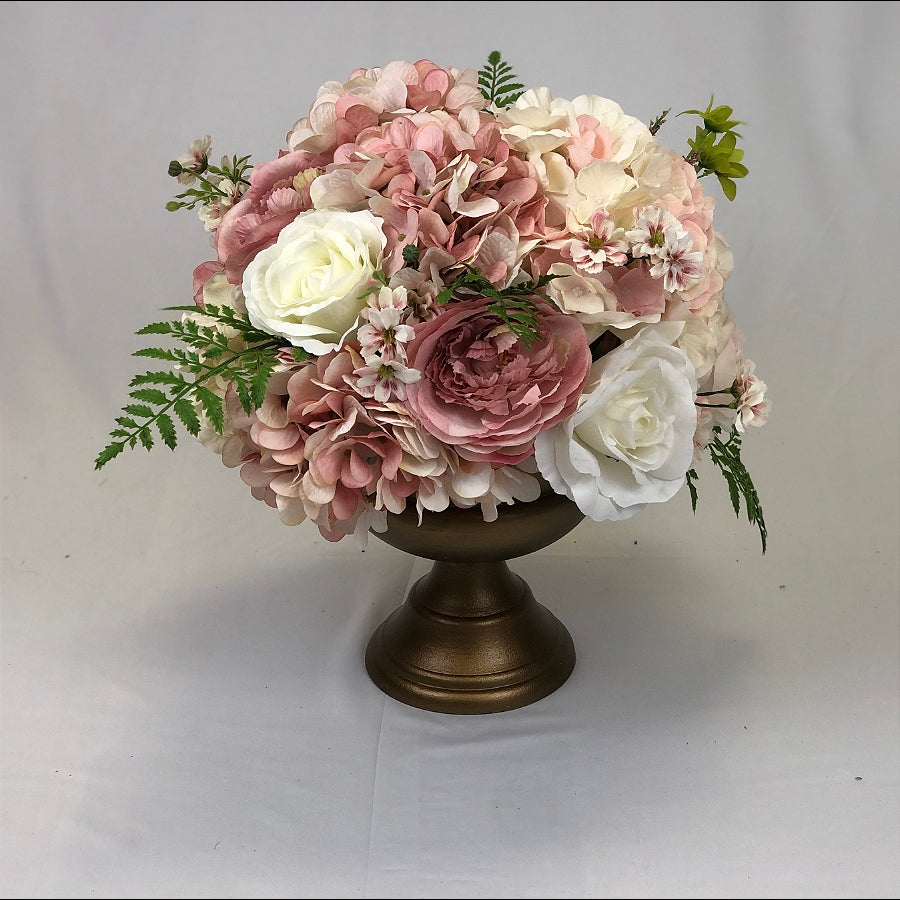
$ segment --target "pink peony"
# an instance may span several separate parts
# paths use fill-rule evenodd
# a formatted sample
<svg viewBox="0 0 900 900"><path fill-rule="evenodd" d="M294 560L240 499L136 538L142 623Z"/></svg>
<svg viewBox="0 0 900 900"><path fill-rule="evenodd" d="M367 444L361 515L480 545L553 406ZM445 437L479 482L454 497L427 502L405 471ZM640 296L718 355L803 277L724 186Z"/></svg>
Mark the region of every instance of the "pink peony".
<svg viewBox="0 0 900 900"><path fill-rule="evenodd" d="M324 162L305 152L288 153L275 160L255 166L251 178L251 185L238 203L228 211L219 224L216 234L216 249L229 281L234 284L240 284L246 267L258 252L274 243L282 229L296 218L298 214L311 208L308 184L302 185L299 191L294 187L295 176Z"/></svg>
<svg viewBox="0 0 900 900"><path fill-rule="evenodd" d="M422 380L407 387L407 406L422 428L456 450L462 458L499 464L515 464L531 454L535 435L572 414L592 360L583 326L573 317L558 312L546 303L538 301L542 336L528 349L488 307L489 297L455 303L437 318L416 327L416 336L408 346L408 364L422 373Z"/></svg>

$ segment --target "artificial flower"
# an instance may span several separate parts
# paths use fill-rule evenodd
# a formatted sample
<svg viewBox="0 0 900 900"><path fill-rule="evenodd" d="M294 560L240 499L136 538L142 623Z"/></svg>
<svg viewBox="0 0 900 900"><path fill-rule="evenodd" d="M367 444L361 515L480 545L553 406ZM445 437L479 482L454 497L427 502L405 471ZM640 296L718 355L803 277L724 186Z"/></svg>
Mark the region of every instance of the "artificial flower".
<svg viewBox="0 0 900 900"><path fill-rule="evenodd" d="M322 354L339 347L347 333L355 324L365 304L364 291L380 262L386 241L378 219L366 210L355 212L321 210L302 213L281 231L275 244L257 253L244 274L243 291L250 321L260 329L285 338L288 342L311 353Z"/></svg>

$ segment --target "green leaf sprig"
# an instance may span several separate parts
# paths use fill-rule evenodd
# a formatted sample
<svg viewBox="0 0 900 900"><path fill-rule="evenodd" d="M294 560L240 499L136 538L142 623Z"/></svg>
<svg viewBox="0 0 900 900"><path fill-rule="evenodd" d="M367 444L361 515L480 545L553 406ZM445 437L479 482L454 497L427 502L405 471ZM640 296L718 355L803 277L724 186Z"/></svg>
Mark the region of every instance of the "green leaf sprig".
<svg viewBox="0 0 900 900"><path fill-rule="evenodd" d="M478 83L482 93L486 99L500 109L511 107L524 91L524 85L517 81L517 77L509 64L502 60L500 52L495 50L490 53L486 65L478 71Z"/></svg>
<svg viewBox="0 0 900 900"><path fill-rule="evenodd" d="M736 516L740 518L741 498L743 498L747 519L751 525L756 525L759 532L763 555L766 551L767 541L767 530L759 497L750 475L741 458L741 435L733 427L727 439L723 440L720 427L713 427L714 438L708 449L713 463L720 471L727 482L731 501ZM692 508L696 513L698 494L696 486L697 472L692 468L687 473L687 483L691 498Z"/></svg>
<svg viewBox="0 0 900 900"><path fill-rule="evenodd" d="M527 279L502 289L493 284L476 268L466 265L463 273L436 295L436 301L441 304L446 304L458 293L463 293L465 299L481 296L493 299L485 309L502 320L527 349L542 336L538 311L533 298L538 297L558 309L557 305L543 290L557 275L541 275L537 280Z"/></svg>
<svg viewBox="0 0 900 900"><path fill-rule="evenodd" d="M224 158L220 167L212 165L205 159L197 166L184 166L176 160L169 162L168 173L172 178L184 174L192 175L199 183L200 187L188 188L166 204L166 210L175 211L181 209L193 209L198 205L207 206L223 198L233 198L233 193L223 190L219 185L225 180L233 184L238 194L242 194L250 184L249 173L252 169L249 156Z"/></svg>
<svg viewBox="0 0 900 900"><path fill-rule="evenodd" d="M135 376L130 383L130 402L124 406L108 443L94 461L98 470L128 447L134 449L139 442L148 451L154 446L154 428L165 445L174 450L177 444L177 435L172 413L195 438L202 427L195 404L199 406L217 433L221 434L224 426L224 399L206 385L212 379L219 377L230 381L245 412L249 413L264 403L267 384L284 346L284 340L253 327L247 316L227 307L208 304L202 310L195 306L167 307L167 311L198 312L239 333L243 347L235 350L220 328L190 319L151 323L138 331L137 335L166 335L185 345L187 349L151 347L136 350L133 356L169 362L191 374L193 381L178 371L150 371ZM301 363L310 357L305 351L294 348L294 359Z"/></svg>
<svg viewBox="0 0 900 900"><path fill-rule="evenodd" d="M658 116L652 119L648 127L651 134L655 136L665 122L672 108L667 108L661 112Z"/></svg>
<svg viewBox="0 0 900 900"><path fill-rule="evenodd" d="M735 180L746 176L749 170L741 161L745 152L737 147L737 140L741 135L733 130L735 126L746 123L731 119L733 108L723 105L713 107L715 98L711 97L708 107L703 111L694 109L682 111L678 116L692 114L702 116L703 126L697 125L694 138L687 141L691 151L684 157L695 169L700 177L715 174L726 197L730 200L735 200L737 186Z"/></svg>

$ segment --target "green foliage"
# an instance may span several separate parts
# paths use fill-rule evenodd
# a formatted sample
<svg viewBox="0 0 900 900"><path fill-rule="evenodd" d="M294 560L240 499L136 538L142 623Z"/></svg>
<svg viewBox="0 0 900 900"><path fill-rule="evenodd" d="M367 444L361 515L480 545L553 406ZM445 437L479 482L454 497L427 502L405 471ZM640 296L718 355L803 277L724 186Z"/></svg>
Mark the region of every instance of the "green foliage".
<svg viewBox="0 0 900 900"><path fill-rule="evenodd" d="M177 446L177 433L173 413L190 435L197 436L201 427L197 404L215 430L221 435L225 422L224 400L206 385L213 379L221 378L230 382L247 414L261 406L265 398L266 386L277 363L283 340L253 327L247 316L228 307L209 305L201 310L194 306L170 307L168 311L201 312L221 326L204 325L190 319L151 323L138 331L138 335L166 335L185 346L172 348L150 347L137 350L133 356L166 361L194 377L189 379L180 371L150 371L134 376L130 385L129 401L122 409L123 414L115 419L117 427L110 434L111 440L95 459L95 468L100 469L127 447L135 448L138 442L149 451L154 444L153 429L171 450ZM220 326L234 328L239 334L241 347L233 349ZM294 357L298 363L311 358L305 351L295 348Z"/></svg>
<svg viewBox="0 0 900 900"><path fill-rule="evenodd" d="M478 83L484 97L498 108L503 109L511 107L524 91L524 85L517 82L511 66L502 60L500 52L495 50L490 53L486 64L478 73Z"/></svg>
<svg viewBox="0 0 900 900"><path fill-rule="evenodd" d="M750 475L741 458L741 436L734 428L726 440L721 438L721 428L717 427L713 429L715 437L709 447L711 460L723 475L728 485L730 499L736 516L740 517L741 498L743 498L747 519L751 525L756 525L761 539L762 553L766 553L767 539L767 530L760 501ZM692 469L687 472L687 481L693 508L696 513L697 502L696 471Z"/></svg>
<svg viewBox="0 0 900 900"><path fill-rule="evenodd" d="M696 484L698 477L696 470L692 468L686 472L686 480L691 500L692 510L696 514L698 495Z"/></svg>
<svg viewBox="0 0 900 900"><path fill-rule="evenodd" d="M666 120L667 116L671 112L671 108L667 108L650 122L648 127L651 134L654 135L658 132Z"/></svg>
<svg viewBox="0 0 900 900"><path fill-rule="evenodd" d="M188 188L166 204L166 210L175 211L183 208L193 209L199 204L203 206L211 204L217 199L231 197L232 193L224 190L220 187L221 181L228 179L241 194L250 185L249 173L252 168L248 156L242 157L224 158L222 167L210 165L206 157L193 167L185 167L175 159L169 163L168 174L173 177L185 174L193 175L201 187Z"/></svg>
<svg viewBox="0 0 900 900"><path fill-rule="evenodd" d="M677 115L695 114L701 116L704 125L697 125L694 138L687 141L691 151L685 158L693 165L700 177L715 174L728 200L734 200L737 188L735 180L746 176L749 169L741 162L745 151L737 148L737 138L742 136L733 130L735 125L746 124L730 118L733 112L731 107L722 105L714 107L712 97L706 110L685 110Z"/></svg>
<svg viewBox="0 0 900 900"><path fill-rule="evenodd" d="M457 299L471 299L477 297L486 297L494 300L486 308L488 312L493 313L505 323L513 334L528 348L542 336L534 298L538 297L558 309L554 301L542 289L557 276L543 275L536 281L526 279L514 285L499 289L474 267L466 265L465 272L439 293L436 298L438 303L445 304L458 294L463 294Z"/></svg>
<svg viewBox="0 0 900 900"><path fill-rule="evenodd" d="M407 266L414 267L418 265L420 254L419 248L414 244L408 244L403 247L402 253L402 257Z"/></svg>

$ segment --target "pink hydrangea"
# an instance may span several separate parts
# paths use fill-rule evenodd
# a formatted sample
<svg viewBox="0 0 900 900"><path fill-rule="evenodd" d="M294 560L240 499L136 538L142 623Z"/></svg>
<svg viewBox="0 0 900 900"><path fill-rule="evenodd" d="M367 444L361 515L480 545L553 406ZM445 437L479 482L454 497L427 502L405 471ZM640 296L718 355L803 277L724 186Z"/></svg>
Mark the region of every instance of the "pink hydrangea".
<svg viewBox="0 0 900 900"><path fill-rule="evenodd" d="M466 108L481 109L488 105L477 84L477 71L441 67L424 58L415 63L400 60L392 61L382 68L354 70L346 83L329 82L322 86L308 116L299 120L287 136L288 145L292 150L303 149L315 152L327 152L350 140L366 127L391 118L397 113L441 108L456 113Z"/></svg>

